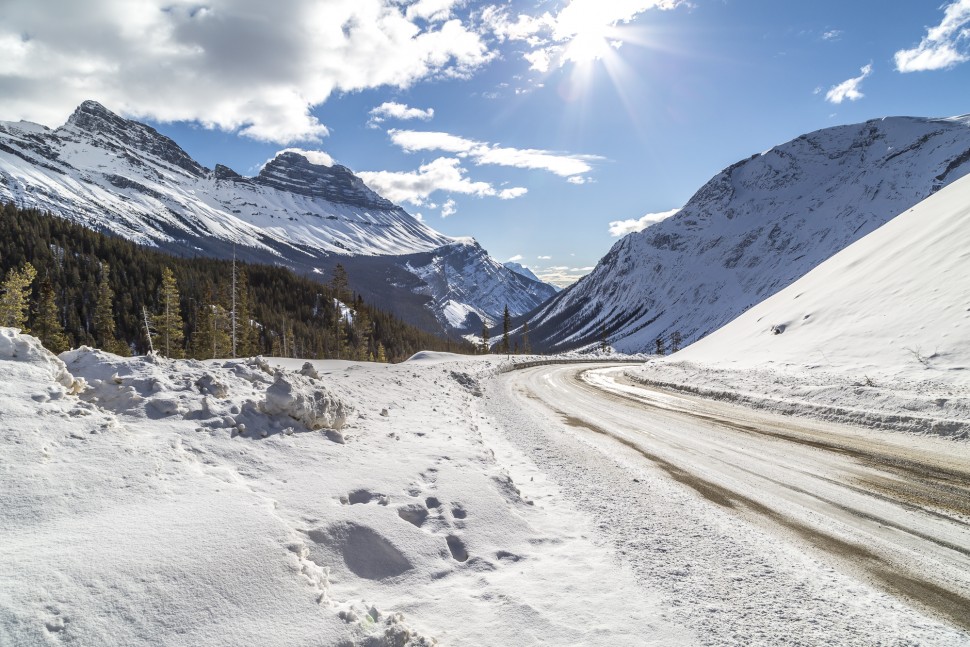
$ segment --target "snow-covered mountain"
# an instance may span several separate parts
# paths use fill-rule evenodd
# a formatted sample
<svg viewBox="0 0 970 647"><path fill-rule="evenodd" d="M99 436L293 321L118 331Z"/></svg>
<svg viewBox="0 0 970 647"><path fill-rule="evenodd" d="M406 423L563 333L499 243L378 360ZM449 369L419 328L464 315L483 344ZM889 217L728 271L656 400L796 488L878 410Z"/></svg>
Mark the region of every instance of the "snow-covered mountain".
<svg viewBox="0 0 970 647"><path fill-rule="evenodd" d="M933 193L970 172L970 115L946 119L890 118L825 129L808 134L728 167L705 184L677 215L621 239L586 277L562 292L531 316L532 342L548 350L575 348L607 336L613 347L626 352L652 351L656 337L667 339L679 331L685 343L699 339L785 287L834 254L873 231Z"/></svg>
<svg viewBox="0 0 970 647"><path fill-rule="evenodd" d="M967 253L970 248L970 177L963 177L825 261L791 285L752 308L722 328L677 354L676 359L734 368L769 367L779 369L819 368L850 373L860 380L864 374L881 382L893 378L945 380L965 386L970 382L970 304L966 301L970 290Z"/></svg>
<svg viewBox="0 0 970 647"><path fill-rule="evenodd" d="M541 281L541 279L529 268L517 262L509 261L502 264L507 268L525 277L535 281ZM560 287L552 286L556 292L560 291Z"/></svg>
<svg viewBox="0 0 970 647"><path fill-rule="evenodd" d="M352 287L409 320L425 327L455 331L463 328L464 319L455 312L471 313L467 329L478 329L481 317L499 319L506 302L517 315L534 308L554 294L554 288L537 280L529 280L501 266L473 240L449 238L410 216L407 212L375 193L347 168L301 152L282 151L253 177L244 177L220 164L212 171L200 165L169 138L146 125L119 117L96 102L88 101L79 106L65 125L53 130L31 122L0 122L0 200L38 208L101 230L181 254L230 255L234 244L244 259L287 265L298 271L326 277L337 262L348 266ZM442 267L463 268L464 274L449 273L446 280L410 258L416 255L433 255Z"/></svg>

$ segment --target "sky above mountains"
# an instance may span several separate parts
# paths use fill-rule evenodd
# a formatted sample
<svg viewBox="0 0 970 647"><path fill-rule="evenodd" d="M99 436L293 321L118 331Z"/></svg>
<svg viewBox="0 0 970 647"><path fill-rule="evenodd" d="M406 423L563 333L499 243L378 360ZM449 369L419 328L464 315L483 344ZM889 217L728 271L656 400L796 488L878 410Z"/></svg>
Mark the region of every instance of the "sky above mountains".
<svg viewBox="0 0 970 647"><path fill-rule="evenodd" d="M26 119L57 127L83 99L95 99L120 114L147 122L173 138L206 167L221 162L248 176L283 147L318 152L313 159L345 163L377 190L447 235L474 235L497 259L519 261L544 278L564 285L589 270L617 238L672 214L710 177L729 164L815 129L890 115L949 116L970 112L970 0L886 2L882 0L783 2L763 0L587 0L480 2L453 0L213 0L209 2L98 0L75 2L5 0L0 33L0 120Z"/></svg>

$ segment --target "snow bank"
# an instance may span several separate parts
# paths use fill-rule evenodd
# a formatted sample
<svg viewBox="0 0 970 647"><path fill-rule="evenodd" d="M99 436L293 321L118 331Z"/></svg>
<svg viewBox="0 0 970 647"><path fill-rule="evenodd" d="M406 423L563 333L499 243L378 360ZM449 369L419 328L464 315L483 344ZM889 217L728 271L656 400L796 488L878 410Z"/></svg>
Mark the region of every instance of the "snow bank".
<svg viewBox="0 0 970 647"><path fill-rule="evenodd" d="M177 361L150 355L133 358L121 358L96 349L83 347L60 355L74 372L85 377L91 385L83 399L115 412L146 419L172 418L192 422L198 430L226 429L233 435L256 434L263 438L271 434L341 428L355 407L325 387L317 373L302 374L273 368L261 357L212 363L191 360Z"/></svg>
<svg viewBox="0 0 970 647"><path fill-rule="evenodd" d="M29 335L21 334L19 329L11 328L0 328L0 360L9 360L28 363L48 373L51 379L56 383L64 387L66 393L74 395L84 389L86 385L83 380L77 380L67 369L63 361L43 347L39 339Z"/></svg>
<svg viewBox="0 0 970 647"><path fill-rule="evenodd" d="M770 368L725 368L692 362L653 360L640 367L626 372L633 380L651 387L673 390L777 413L814 418L862 427L964 439L970 438L970 399L965 389L944 381L883 381L866 377L852 378L841 373L821 370L801 371Z"/></svg>

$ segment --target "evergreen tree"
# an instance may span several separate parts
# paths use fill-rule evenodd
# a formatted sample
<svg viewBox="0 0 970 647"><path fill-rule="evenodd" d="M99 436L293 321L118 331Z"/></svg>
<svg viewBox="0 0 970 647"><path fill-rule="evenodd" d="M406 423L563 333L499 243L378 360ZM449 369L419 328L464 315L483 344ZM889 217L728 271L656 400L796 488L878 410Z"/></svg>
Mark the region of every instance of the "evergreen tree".
<svg viewBox="0 0 970 647"><path fill-rule="evenodd" d="M173 272L167 266L163 271L159 299L161 312L153 318L154 331L153 344L157 351L164 356L174 358L184 358L184 324L181 313L179 292L177 283Z"/></svg>
<svg viewBox="0 0 970 647"><path fill-rule="evenodd" d="M377 344L376 361L382 363L387 363L387 358L385 349L382 343L378 342Z"/></svg>
<svg viewBox="0 0 970 647"><path fill-rule="evenodd" d="M126 356L130 355L130 350L125 343L117 339L115 329L116 325L114 311L114 292L110 285L110 266L106 263L102 263L94 316L95 337L98 345L102 350L119 355Z"/></svg>
<svg viewBox="0 0 970 647"><path fill-rule="evenodd" d="M528 355L532 353L531 348L529 340L529 325L527 321L523 325L523 329L521 338L522 346L522 353Z"/></svg>
<svg viewBox="0 0 970 647"><path fill-rule="evenodd" d="M370 355L370 346L373 327L369 317L365 311L361 308L362 302L361 299L355 312L354 323L354 332L357 340L356 347L356 359L359 361L367 361Z"/></svg>
<svg viewBox="0 0 970 647"><path fill-rule="evenodd" d="M665 355L665 344L663 338L658 336L655 341L655 351L657 355Z"/></svg>
<svg viewBox="0 0 970 647"><path fill-rule="evenodd" d="M335 298L344 302L349 301L349 279L346 271L342 264L338 263L334 268L332 277L330 283L330 287Z"/></svg>
<svg viewBox="0 0 970 647"><path fill-rule="evenodd" d="M503 335L501 345L501 353L508 355L510 352L510 341L509 337L511 322L510 312L506 303L504 310L503 317Z"/></svg>
<svg viewBox="0 0 970 647"><path fill-rule="evenodd" d="M601 327L600 344L600 349L603 354L609 354L609 347L607 331L605 325Z"/></svg>
<svg viewBox="0 0 970 647"><path fill-rule="evenodd" d="M680 331L673 331L671 338L671 345L670 352L675 353L679 351L682 343L682 336Z"/></svg>
<svg viewBox="0 0 970 647"><path fill-rule="evenodd" d="M33 327L33 332L42 342L47 349L56 354L63 352L70 349L70 343L64 331L61 321L59 310L56 303L54 290L49 277L45 277L40 289L40 295Z"/></svg>
<svg viewBox="0 0 970 647"><path fill-rule="evenodd" d="M490 351L490 335L489 330L488 323L487 319L483 320L482 339L480 349L482 354L488 354Z"/></svg>
<svg viewBox="0 0 970 647"><path fill-rule="evenodd" d="M0 287L0 326L19 328L24 332L31 332L26 328L30 298L31 286L36 276L36 271L32 264L27 262L20 271L11 268L8 272L4 281Z"/></svg>
<svg viewBox="0 0 970 647"><path fill-rule="evenodd" d="M257 328L254 324L248 282L248 277L245 269L241 268L237 270L236 290L237 356L246 357L258 354Z"/></svg>

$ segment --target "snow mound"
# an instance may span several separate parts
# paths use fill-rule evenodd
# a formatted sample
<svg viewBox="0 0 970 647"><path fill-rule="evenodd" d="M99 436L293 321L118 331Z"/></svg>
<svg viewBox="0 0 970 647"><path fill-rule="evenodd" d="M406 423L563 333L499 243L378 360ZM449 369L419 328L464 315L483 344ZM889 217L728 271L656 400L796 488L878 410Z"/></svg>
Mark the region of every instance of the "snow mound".
<svg viewBox="0 0 970 647"><path fill-rule="evenodd" d="M68 371L64 362L44 347L40 341L35 337L21 333L19 329L11 328L0 328L0 359L29 363L42 368L48 372L52 380L63 387L67 393L74 395L83 390L87 384L82 380L78 380Z"/></svg>
<svg viewBox="0 0 970 647"><path fill-rule="evenodd" d="M424 364L431 364L462 360L467 360L469 356L445 352L419 351L406 360L407 363Z"/></svg>
<svg viewBox="0 0 970 647"><path fill-rule="evenodd" d="M171 360L151 355L132 358L121 358L96 349L83 347L60 355L73 372L86 378L90 386L83 398L115 413L154 420L168 418L174 421L190 421L198 431L224 429L235 435L267 437L272 434L312 430L342 428L354 407L325 388L314 371L305 369L304 374L273 368L262 357L225 361L222 365L191 360Z"/></svg>
<svg viewBox="0 0 970 647"><path fill-rule="evenodd" d="M314 371L309 375L278 373L274 383L266 390L265 399L261 406L261 410L270 415L284 415L299 421L312 430L324 428L339 429L343 427L352 408L338 399L317 383L317 378L313 377Z"/></svg>

